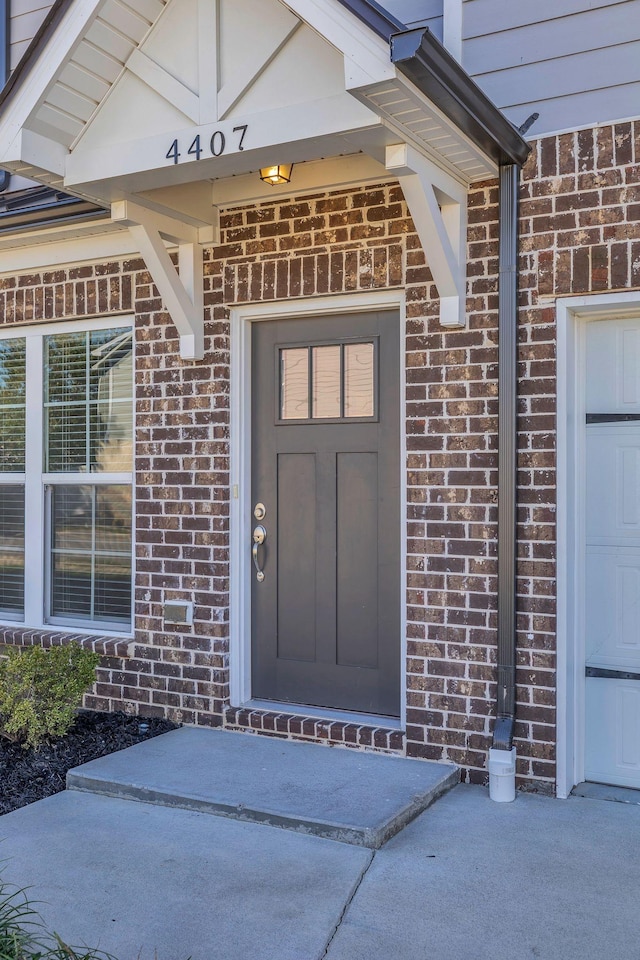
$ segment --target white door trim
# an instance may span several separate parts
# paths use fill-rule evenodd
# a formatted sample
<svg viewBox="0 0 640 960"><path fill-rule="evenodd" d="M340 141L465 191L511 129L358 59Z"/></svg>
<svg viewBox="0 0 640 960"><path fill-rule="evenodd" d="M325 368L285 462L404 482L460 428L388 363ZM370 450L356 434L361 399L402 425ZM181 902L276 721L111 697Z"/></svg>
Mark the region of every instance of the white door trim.
<svg viewBox="0 0 640 960"><path fill-rule="evenodd" d="M640 315L640 291L625 293L609 293L556 300L557 324L557 788L557 797L566 798L576 784L584 781L585 675L584 615L585 595L585 489L583 480L585 472L586 405L585 398L585 323L591 320L617 319Z"/></svg>
<svg viewBox="0 0 640 960"><path fill-rule="evenodd" d="M239 707L251 701L251 583L249 562L251 531L251 323L267 320L327 316L334 314L394 309L399 311L400 359L400 503L401 525L400 547L401 607L401 673L401 722L403 729L406 721L406 554L407 550L406 455L406 392L405 388L406 326L405 291L394 289L303 299L252 303L231 307L230 462L231 489L230 516L230 696L232 706Z"/></svg>

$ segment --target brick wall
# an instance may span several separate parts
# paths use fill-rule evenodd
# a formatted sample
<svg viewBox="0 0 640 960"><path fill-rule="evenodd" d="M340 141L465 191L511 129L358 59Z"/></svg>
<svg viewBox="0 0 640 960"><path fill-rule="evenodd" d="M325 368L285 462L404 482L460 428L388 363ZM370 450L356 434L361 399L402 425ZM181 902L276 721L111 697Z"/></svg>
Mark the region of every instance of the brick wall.
<svg viewBox="0 0 640 960"><path fill-rule="evenodd" d="M460 762L469 780L484 781L495 691L497 468L497 183L475 184L469 199L468 326L462 331L440 328L436 292L398 186L338 192L226 212L221 245L205 252L206 357L198 363L179 360L177 335L140 260L84 267L0 280L0 312L5 324L132 311L136 314L137 393L136 414L136 614L134 643L97 646L104 654L97 687L87 704L98 709L122 708L191 722L403 752L411 756ZM407 300L408 670L408 722L406 739L386 730L229 708L229 341L228 306L234 303L311 296L404 286ZM555 337L553 296L640 285L640 125L625 124L538 141L524 172L522 188L518 561L518 775L542 789L554 779L555 709ZM167 626L162 619L161 603L169 598L194 600L194 627ZM25 630L25 642L63 642L65 634L42 636ZM4 642L21 643L22 630L5 629Z"/></svg>

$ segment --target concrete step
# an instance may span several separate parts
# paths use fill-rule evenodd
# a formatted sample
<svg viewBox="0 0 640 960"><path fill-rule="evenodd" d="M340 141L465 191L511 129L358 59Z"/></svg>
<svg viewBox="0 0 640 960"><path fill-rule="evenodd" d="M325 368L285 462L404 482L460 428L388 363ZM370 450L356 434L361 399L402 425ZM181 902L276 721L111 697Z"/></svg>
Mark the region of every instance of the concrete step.
<svg viewBox="0 0 640 960"><path fill-rule="evenodd" d="M254 821L376 849L460 781L456 766L218 730L185 727L75 768L67 774L67 789L197 811L244 821Z"/></svg>

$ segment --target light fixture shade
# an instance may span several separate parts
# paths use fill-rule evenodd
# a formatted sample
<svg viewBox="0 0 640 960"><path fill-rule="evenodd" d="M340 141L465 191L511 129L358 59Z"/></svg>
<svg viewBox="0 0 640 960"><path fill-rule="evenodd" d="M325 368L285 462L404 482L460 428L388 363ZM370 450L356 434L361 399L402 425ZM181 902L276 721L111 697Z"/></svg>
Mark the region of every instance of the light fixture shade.
<svg viewBox="0 0 640 960"><path fill-rule="evenodd" d="M281 164L260 169L260 177L262 181L271 185L275 185L289 183L291 179L291 175L293 164Z"/></svg>

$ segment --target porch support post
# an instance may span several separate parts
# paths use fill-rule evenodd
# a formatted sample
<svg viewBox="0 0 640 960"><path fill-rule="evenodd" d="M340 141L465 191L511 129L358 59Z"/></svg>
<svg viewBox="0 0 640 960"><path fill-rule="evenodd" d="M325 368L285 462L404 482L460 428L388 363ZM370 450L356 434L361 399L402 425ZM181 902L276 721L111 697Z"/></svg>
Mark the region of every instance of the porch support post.
<svg viewBox="0 0 640 960"><path fill-rule="evenodd" d="M203 244L211 244L217 240L215 227L198 227L130 201L124 200L112 203L112 216L113 220L127 225L178 331L180 339L180 355L182 359L202 360L204 352ZM178 270L174 265L165 244L165 240L178 245Z"/></svg>
<svg viewBox="0 0 640 960"><path fill-rule="evenodd" d="M398 177L440 297L440 322L444 327L459 328L466 325L466 243L467 221L467 189L406 143L386 147L386 169Z"/></svg>

